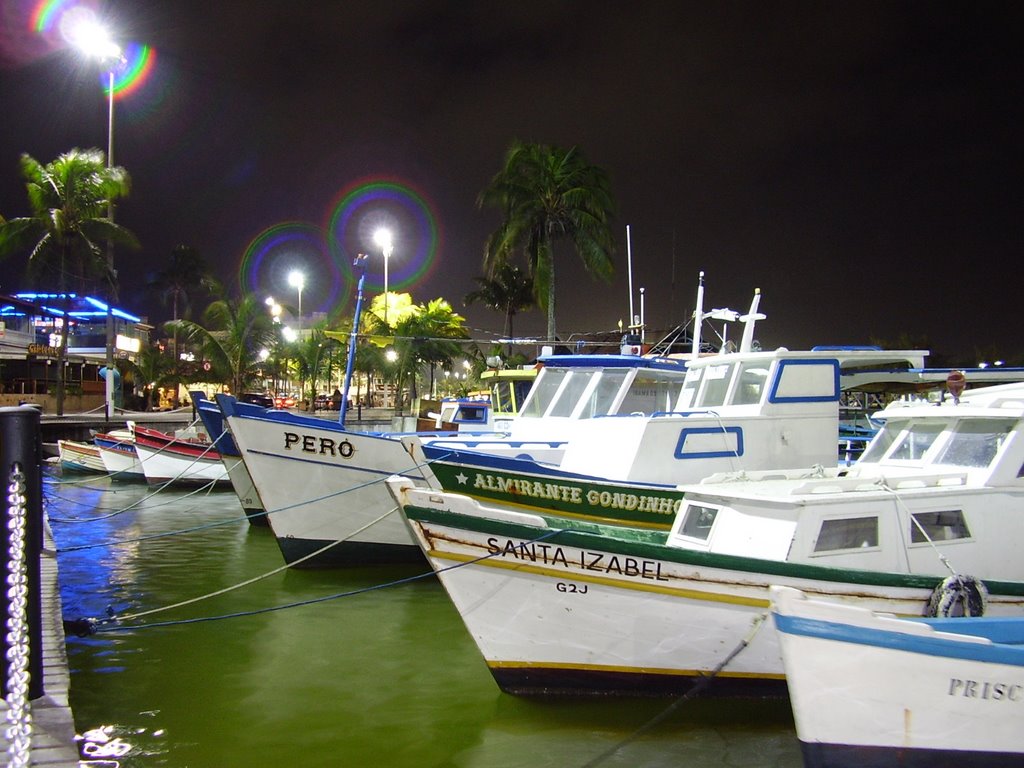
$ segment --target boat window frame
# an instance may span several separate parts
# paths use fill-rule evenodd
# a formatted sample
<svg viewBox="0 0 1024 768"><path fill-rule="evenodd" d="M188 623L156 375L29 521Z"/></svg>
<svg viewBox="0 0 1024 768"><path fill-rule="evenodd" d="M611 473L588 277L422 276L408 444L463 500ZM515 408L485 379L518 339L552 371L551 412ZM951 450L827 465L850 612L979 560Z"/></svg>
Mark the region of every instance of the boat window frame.
<svg viewBox="0 0 1024 768"><path fill-rule="evenodd" d="M572 417L581 420L596 418L617 414L620 410L620 406L625 390L635 377L638 368L606 368L604 369L591 369L597 374L580 396ZM605 412L584 414L584 410L589 410L588 406L593 400L596 390L602 387L605 381L612 381L620 374L622 374L614 393L610 399L608 408Z"/></svg>
<svg viewBox="0 0 1024 768"><path fill-rule="evenodd" d="M956 421L949 430L946 440L936 450L933 463L965 469L981 469L991 467L998 461L1001 451L1012 433L1016 424L1016 420L993 416L991 417L961 418ZM991 448L986 463L951 463L945 460L952 449L960 449L969 444L973 447ZM965 428L986 424L1001 424L1004 428L1000 430L987 430L983 432L970 432ZM970 436L977 438L991 437L991 443L984 443L978 439L971 441Z"/></svg>
<svg viewBox="0 0 1024 768"><path fill-rule="evenodd" d="M684 497L682 506L677 514L678 523L673 535L679 539L700 547L710 548L714 532L718 526L721 513L726 507L725 505L688 499ZM704 538L684 532L691 513L694 509L699 509L703 513L712 512L712 523L707 527L707 534Z"/></svg>
<svg viewBox="0 0 1024 768"><path fill-rule="evenodd" d="M826 557L844 554L882 551L881 514L864 510L858 510L849 513L824 516L819 520L818 526L813 538L810 542L809 557ZM827 525L856 520L868 520L873 520L875 539L872 544L824 549L819 549L819 542L822 537L822 533Z"/></svg>
<svg viewBox="0 0 1024 768"><path fill-rule="evenodd" d="M907 542L908 548L928 547L932 544L949 544L973 541L974 536L968 523L967 516L962 508L946 509L923 510L910 513L908 520L910 530ZM955 515L967 535L950 538L935 538L927 525L923 525L927 534L927 539L915 523L919 516L925 515ZM949 530L950 526L935 526L933 530L941 528ZM921 537L915 540L915 536Z"/></svg>
<svg viewBox="0 0 1024 768"><path fill-rule="evenodd" d="M687 368L680 390L673 408L673 412L684 413L692 410L696 407L695 403L703 381L705 366L691 366ZM687 400L684 403L684 397L688 396Z"/></svg>
<svg viewBox="0 0 1024 768"><path fill-rule="evenodd" d="M735 405L756 406L761 404L764 400L766 393L773 389L769 385L773 382L776 374L776 360L747 360L739 362L734 372L730 395L727 401L729 405ZM745 382L744 377L750 370L765 371L764 377L760 382L758 395L757 399L752 401L746 400L740 401L740 393Z"/></svg>
<svg viewBox="0 0 1024 768"><path fill-rule="evenodd" d="M570 368L545 367L539 373L521 410L517 415L527 418L542 418L546 417L552 406L558 400L567 381L573 372ZM561 377L554 388L554 393L544 407L543 411L528 412L527 408L550 390L547 386L547 378Z"/></svg>
<svg viewBox="0 0 1024 768"><path fill-rule="evenodd" d="M728 360L705 365L701 386L695 399L695 409L710 409L722 407L728 405L737 367L736 361ZM708 390L714 386L717 397L719 390L716 382L724 380L724 388L721 392L721 401L709 404L706 400L708 396ZM721 376L716 375L712 377L708 375L718 369L725 369L726 373Z"/></svg>
<svg viewBox="0 0 1024 768"><path fill-rule="evenodd" d="M624 381L617 396L614 409L615 414L631 414L638 413L649 417L654 414L671 412L674 408L679 399L681 391L685 384L685 376L681 376L676 372L670 372L653 368L636 368L631 376ZM654 388L654 398L656 402L651 403L648 410L638 410L632 407L629 411L624 410L627 398L637 385L639 379L641 384L645 383ZM659 402L662 396L666 396L666 402Z"/></svg>

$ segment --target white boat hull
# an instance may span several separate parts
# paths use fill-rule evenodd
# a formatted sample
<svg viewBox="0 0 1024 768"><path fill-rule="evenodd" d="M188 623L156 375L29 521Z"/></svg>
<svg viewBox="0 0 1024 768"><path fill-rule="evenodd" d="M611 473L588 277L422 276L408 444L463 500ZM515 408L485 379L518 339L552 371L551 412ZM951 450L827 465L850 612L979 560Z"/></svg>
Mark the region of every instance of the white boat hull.
<svg viewBox="0 0 1024 768"><path fill-rule="evenodd" d="M144 471L134 448L129 451L99 446L100 456L106 471L115 480L141 480L145 479Z"/></svg>
<svg viewBox="0 0 1024 768"><path fill-rule="evenodd" d="M228 415L228 424L267 513L267 518L287 562L315 568L381 562L422 561L422 557L383 481L390 475L413 470L415 465L399 440L379 436L338 430L326 421L323 428L300 420L286 421Z"/></svg>
<svg viewBox="0 0 1024 768"><path fill-rule="evenodd" d="M265 524L264 508L255 485L241 456L226 455L222 455L222 461L232 486L247 516L252 520L256 520L260 524Z"/></svg>
<svg viewBox="0 0 1024 768"><path fill-rule="evenodd" d="M1024 647L999 648L970 636L950 634L984 619L953 619L936 623L938 632L899 629L908 622L858 616L863 612L775 590L780 614L776 614L796 726L807 768L871 766L933 766L1024 765L1024 732L1021 728L1020 709L1024 704Z"/></svg>
<svg viewBox="0 0 1024 768"><path fill-rule="evenodd" d="M714 674L717 693L784 694L784 675L777 635L767 617L770 584L783 584L878 610L920 616L940 578L893 577L891 583L854 580L855 571L768 563L768 570L758 570L753 561L678 550L671 558L657 556L666 547L619 544L602 535L560 534L536 516L488 508L486 522L473 516L474 502L466 497L433 495L413 489L404 496L413 499L410 525L501 688L514 693L599 693L658 694L686 692L695 680ZM994 615L1024 614L1024 594L1011 597L995 594L990 597L989 612ZM453 515L430 516L431 508Z"/></svg>
<svg viewBox="0 0 1024 768"><path fill-rule="evenodd" d="M189 456L176 454L167 449L157 449L137 443L136 448L147 481L152 484L160 484L170 482L194 484L214 483L228 483L228 475L219 455L214 458Z"/></svg>

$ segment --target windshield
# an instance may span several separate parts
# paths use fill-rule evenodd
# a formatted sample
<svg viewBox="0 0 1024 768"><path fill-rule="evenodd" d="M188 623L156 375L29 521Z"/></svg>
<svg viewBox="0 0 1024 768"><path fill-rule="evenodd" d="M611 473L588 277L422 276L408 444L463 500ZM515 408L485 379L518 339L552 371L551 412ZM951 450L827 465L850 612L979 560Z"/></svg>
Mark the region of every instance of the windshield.
<svg viewBox="0 0 1024 768"><path fill-rule="evenodd" d="M616 398L626 378L631 372L627 369L610 369L599 372L599 378L596 385L590 391L583 408L578 414L578 418L587 419L612 413Z"/></svg>
<svg viewBox="0 0 1024 768"><path fill-rule="evenodd" d="M961 421L947 443L936 458L936 463L966 467L985 467L989 465L1009 433L1013 425L1011 421L1006 419L969 419Z"/></svg>
<svg viewBox="0 0 1024 768"><path fill-rule="evenodd" d="M563 382L569 373L566 369L545 368L539 373L529 398L520 415L530 417L542 417L550 406Z"/></svg>
<svg viewBox="0 0 1024 768"><path fill-rule="evenodd" d="M667 373L654 370L640 370L629 386L623 397L618 413L627 414L638 413L648 415L658 412L670 412L684 384L684 378L677 373Z"/></svg>

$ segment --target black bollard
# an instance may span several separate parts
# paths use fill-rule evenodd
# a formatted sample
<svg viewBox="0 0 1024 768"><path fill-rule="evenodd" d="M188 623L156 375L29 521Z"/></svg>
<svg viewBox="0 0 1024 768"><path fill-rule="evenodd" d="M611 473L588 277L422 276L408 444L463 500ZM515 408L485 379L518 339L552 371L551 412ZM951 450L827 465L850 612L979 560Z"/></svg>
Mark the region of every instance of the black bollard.
<svg viewBox="0 0 1024 768"><path fill-rule="evenodd" d="M5 575L9 556L10 534L8 525L11 515L8 487L11 482L13 466L19 465L24 476L26 509L25 532L25 555L28 592L26 618L29 640L29 681L28 696L31 701L44 695L42 644L40 556L43 546L42 477L41 465L42 453L39 409L28 406L15 407L0 407L0 480L3 486L3 498L2 553ZM9 612L9 591L5 582L2 601L3 619L0 624L3 629L4 648L6 652L7 619ZM3 695L7 697L9 660L5 651L3 655L2 676Z"/></svg>

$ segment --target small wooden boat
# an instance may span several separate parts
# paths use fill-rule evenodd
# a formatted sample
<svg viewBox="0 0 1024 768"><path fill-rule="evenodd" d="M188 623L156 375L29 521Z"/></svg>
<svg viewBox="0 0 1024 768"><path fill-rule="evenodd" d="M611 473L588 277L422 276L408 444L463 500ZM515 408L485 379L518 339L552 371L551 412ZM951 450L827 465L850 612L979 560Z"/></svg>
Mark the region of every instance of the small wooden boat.
<svg viewBox="0 0 1024 768"><path fill-rule="evenodd" d="M71 440L60 439L58 443L58 449L60 464L63 471L94 473L106 473L106 469L103 463L98 447L94 444Z"/></svg>

